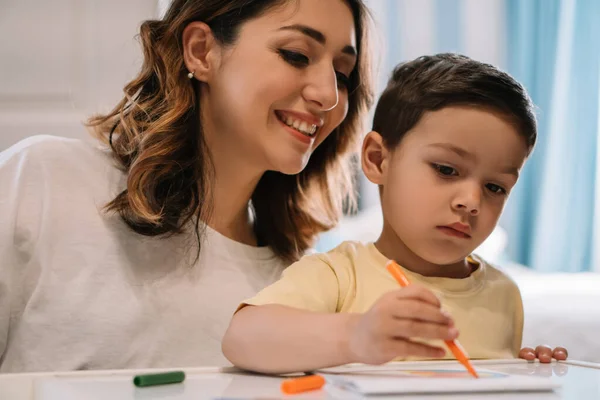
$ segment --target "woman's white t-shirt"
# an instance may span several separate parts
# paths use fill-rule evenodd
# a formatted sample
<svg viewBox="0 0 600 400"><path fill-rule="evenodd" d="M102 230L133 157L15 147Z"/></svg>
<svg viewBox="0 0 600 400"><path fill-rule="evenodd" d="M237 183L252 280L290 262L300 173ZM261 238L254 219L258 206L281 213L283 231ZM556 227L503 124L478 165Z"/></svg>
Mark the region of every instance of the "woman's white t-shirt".
<svg viewBox="0 0 600 400"><path fill-rule="evenodd" d="M103 207L125 188L125 176L116 166L110 153L84 141L45 136L27 138L0 154L0 372L167 367L214 366L229 365L222 354L220 341L238 304L279 278L286 264L268 248L252 247L233 241L208 227L198 261L194 263L196 253L195 236L189 235L155 238L135 234L116 214L103 212Z"/></svg>

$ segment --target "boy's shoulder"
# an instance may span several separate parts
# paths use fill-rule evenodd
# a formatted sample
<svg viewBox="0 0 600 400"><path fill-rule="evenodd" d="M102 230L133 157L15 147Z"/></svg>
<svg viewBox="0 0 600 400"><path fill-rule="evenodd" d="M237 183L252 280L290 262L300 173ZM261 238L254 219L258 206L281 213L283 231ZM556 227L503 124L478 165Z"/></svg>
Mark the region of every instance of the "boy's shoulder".
<svg viewBox="0 0 600 400"><path fill-rule="evenodd" d="M476 255L471 255L470 258L479 263L485 272L483 276L487 282L492 282L497 285L503 285L508 288L512 288L518 290L517 284L510 275L507 274L502 268L495 265L489 262L480 256Z"/></svg>
<svg viewBox="0 0 600 400"><path fill-rule="evenodd" d="M320 253L315 253L313 256L323 261L328 263L351 262L368 252L368 244L357 241L344 241L334 248L326 252Z"/></svg>
<svg viewBox="0 0 600 400"><path fill-rule="evenodd" d="M356 241L344 241L334 248L325 252L315 253L306 255L296 263L301 265L312 264L320 264L324 266L326 265L335 271L340 271L345 270L349 271L354 269L357 264L362 264L358 262L359 259L363 260L365 256L369 256L369 244Z"/></svg>

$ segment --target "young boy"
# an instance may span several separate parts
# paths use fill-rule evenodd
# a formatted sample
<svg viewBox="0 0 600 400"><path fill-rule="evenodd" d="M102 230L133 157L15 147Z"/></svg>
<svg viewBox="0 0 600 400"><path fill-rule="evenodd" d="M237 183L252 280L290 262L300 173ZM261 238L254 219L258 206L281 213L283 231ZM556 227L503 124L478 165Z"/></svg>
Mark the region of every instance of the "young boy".
<svg viewBox="0 0 600 400"><path fill-rule="evenodd" d="M471 254L492 232L523 165L536 141L536 122L531 102L523 87L507 74L493 67L459 55L441 54L422 57L397 67L377 105L372 130L365 138L362 149L362 168L367 178L379 186L384 222L382 233L375 243L346 242L326 254L307 256L288 268L280 280L242 304L233 318L223 342L224 355L234 364L242 368L267 373L280 373L311 370L354 362L378 364L397 359L452 358L452 353L445 353L442 340L458 338L471 358L539 358L544 362L567 358L566 349L542 347L520 350L523 326L523 309L519 289L512 280L477 256ZM390 258L400 264L412 285L402 289L384 267Z"/></svg>

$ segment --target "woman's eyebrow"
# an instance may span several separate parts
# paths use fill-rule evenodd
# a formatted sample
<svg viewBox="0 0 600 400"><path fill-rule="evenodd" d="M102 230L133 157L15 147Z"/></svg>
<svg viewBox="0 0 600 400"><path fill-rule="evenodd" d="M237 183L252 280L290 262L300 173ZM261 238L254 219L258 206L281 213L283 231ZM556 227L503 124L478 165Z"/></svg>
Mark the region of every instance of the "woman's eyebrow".
<svg viewBox="0 0 600 400"><path fill-rule="evenodd" d="M308 26L300 24L295 24L282 27L278 30L290 30L297 31L307 36L321 44L325 45L327 41L324 34L318 30ZM342 50L343 53L353 56L357 55L356 49L350 45L346 45Z"/></svg>

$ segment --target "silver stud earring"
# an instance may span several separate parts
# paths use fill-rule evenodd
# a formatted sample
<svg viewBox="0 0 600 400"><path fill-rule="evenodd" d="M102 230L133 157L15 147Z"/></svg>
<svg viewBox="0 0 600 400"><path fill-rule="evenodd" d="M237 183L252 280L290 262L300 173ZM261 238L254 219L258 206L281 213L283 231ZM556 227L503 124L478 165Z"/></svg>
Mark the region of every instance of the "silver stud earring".
<svg viewBox="0 0 600 400"><path fill-rule="evenodd" d="M193 79L194 77L194 71L190 72L187 74L187 76L189 79Z"/></svg>

